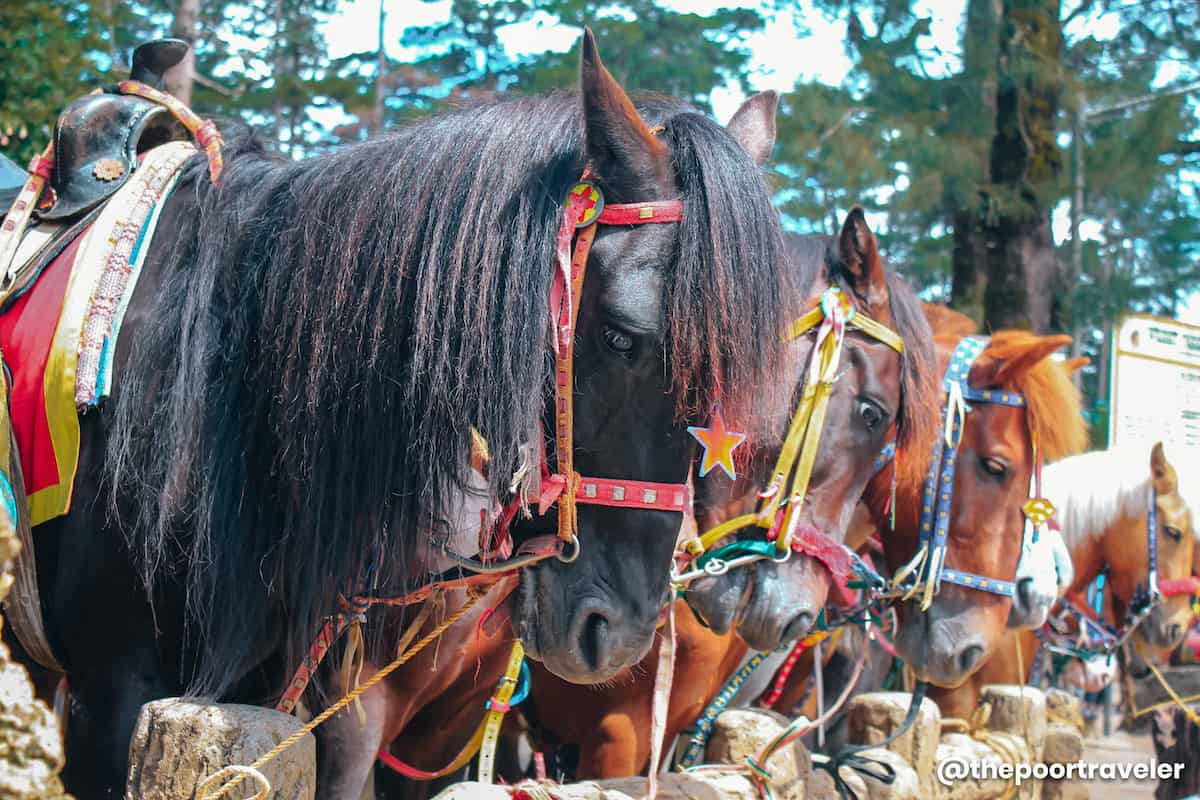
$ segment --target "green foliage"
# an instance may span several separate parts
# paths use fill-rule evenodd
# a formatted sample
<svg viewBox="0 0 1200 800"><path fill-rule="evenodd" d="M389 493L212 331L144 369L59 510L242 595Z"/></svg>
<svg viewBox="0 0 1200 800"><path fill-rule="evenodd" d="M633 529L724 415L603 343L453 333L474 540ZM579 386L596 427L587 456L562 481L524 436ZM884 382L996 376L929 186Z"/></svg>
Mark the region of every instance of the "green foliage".
<svg viewBox="0 0 1200 800"><path fill-rule="evenodd" d="M575 27L591 26L606 65L620 83L632 91L654 91L670 94L708 108L711 89L728 83L747 90L747 71L750 54L741 41L745 35L762 28L765 22L759 11L746 9L719 9L709 16L677 12L650 0L622 0L618 2L596 2L592 0L534 0L534 9L563 24ZM515 83L511 88L523 92L540 92L573 86L578 72L578 44L566 53L547 53L522 61L514 71Z"/></svg>
<svg viewBox="0 0 1200 800"><path fill-rule="evenodd" d="M86 53L101 43L89 23L86 9L66 0L46 0L38 3L0 3L0 152L24 166L32 156L41 152L50 140L53 123L62 107L82 93L97 76L96 64Z"/></svg>

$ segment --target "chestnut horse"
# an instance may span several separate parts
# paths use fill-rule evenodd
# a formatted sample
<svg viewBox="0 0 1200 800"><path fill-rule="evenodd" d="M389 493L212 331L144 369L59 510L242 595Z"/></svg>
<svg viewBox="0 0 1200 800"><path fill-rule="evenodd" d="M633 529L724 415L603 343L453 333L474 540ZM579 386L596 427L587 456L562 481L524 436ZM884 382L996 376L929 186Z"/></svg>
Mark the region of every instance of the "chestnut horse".
<svg viewBox="0 0 1200 800"><path fill-rule="evenodd" d="M835 384L807 497L806 512L839 540L881 446L895 436L905 448L928 449L936 400L929 378L933 371L930 335L912 290L883 264L876 241L859 209L853 210L838 237L789 237L795 291L788 311L798 316L830 286L839 286L866 315L899 332L905 344L902 358L882 342L857 333L845 337L844 371ZM644 769L650 758L650 704L658 653L655 649L641 663L598 688L574 686L535 664L528 716L545 721L559 740L581 745L582 760L573 769L580 776L632 775ZM710 632L677 601L678 644L676 682L668 708L667 742L690 724L749 650L726 623L724 633ZM483 648L484 671L476 682L472 662L446 698L421 711L417 719L439 720L437 733L412 723L392 744L392 752L427 768L449 761L478 720L508 648ZM805 632L824 604L830 578L820 563L796 554L759 586L759 602L783 590L785 597L807 599L796 622L796 606L783 603L782 622L766 635L774 644ZM698 515L707 527L754 506L756 485L764 483L779 446L761 445L735 484L709 476L698 485ZM811 347L803 340L791 345L788 375L798 397ZM772 408L773 438L779 442L791 407ZM552 712L565 703L578 710L569 717ZM747 616L768 618L770 606ZM735 583L744 590L750 580ZM782 578L791 583L774 586Z"/></svg>
<svg viewBox="0 0 1200 800"><path fill-rule="evenodd" d="M1197 530L1193 510L1200 501L1192 486L1179 480L1178 468L1184 468L1186 477L1193 480L1195 466L1181 463L1178 456L1169 458L1161 442L1150 449L1123 447L1068 458L1045 469L1046 492L1058 509L1058 517L1076 573L1066 597L1074 608L1086 610L1085 592L1101 573L1106 575L1104 595L1108 620L1118 638L1127 632L1148 658L1168 653L1182 641L1192 617L1189 591L1174 592L1172 588L1193 575ZM964 716L976 705L980 688L987 683L1020 683L1030 681L1039 648L1039 636L1031 631L1011 631L1003 647L962 687L936 697L947 715ZM1146 608L1150 580L1151 536L1156 547L1155 570L1158 586L1164 590L1159 601ZM1151 502L1154 510L1154 530L1149 530ZM1130 614L1138 621L1130 631ZM1091 658L1106 659L1106 653Z"/></svg>
<svg viewBox="0 0 1200 800"><path fill-rule="evenodd" d="M1034 462L1034 437L1042 458L1056 460L1084 448L1087 434L1080 412L1080 397L1069 378L1069 368L1049 357L1071 341L1067 336L1041 336L1021 331L1000 331L989 338L954 384L969 402L955 416L961 429L946 519L943 581L924 609L920 597L896 603L899 617L896 647L917 678L938 686L960 685L998 646L1007 629L1013 604L1023 602L1022 593L1011 586L1022 554L1025 523L1023 509L1030 493ZM882 532L889 567L899 574L921 548L923 513L931 514L935 503L923 501L924 485L900 480L893 531L883 510L887 483L878 476L868 490L870 507ZM967 326L959 322L951 333L937 336L938 359L945 371L966 338ZM990 593L946 579L952 569L960 581L1011 582L1005 594ZM1007 398L1012 404L989 402L988 398ZM1025 398L1017 406L1014 394Z"/></svg>

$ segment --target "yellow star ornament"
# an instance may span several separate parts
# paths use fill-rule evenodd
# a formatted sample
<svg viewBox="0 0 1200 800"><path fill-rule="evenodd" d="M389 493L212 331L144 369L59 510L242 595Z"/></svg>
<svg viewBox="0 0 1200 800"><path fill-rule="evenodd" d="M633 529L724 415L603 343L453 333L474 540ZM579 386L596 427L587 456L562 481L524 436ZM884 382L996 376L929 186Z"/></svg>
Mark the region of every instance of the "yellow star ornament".
<svg viewBox="0 0 1200 800"><path fill-rule="evenodd" d="M705 477L714 467L720 467L732 480L737 478L732 452L746 440L746 434L726 430L719 409L714 407L713 417L710 427L689 426L688 431L702 446L704 450L699 473L699 477Z"/></svg>

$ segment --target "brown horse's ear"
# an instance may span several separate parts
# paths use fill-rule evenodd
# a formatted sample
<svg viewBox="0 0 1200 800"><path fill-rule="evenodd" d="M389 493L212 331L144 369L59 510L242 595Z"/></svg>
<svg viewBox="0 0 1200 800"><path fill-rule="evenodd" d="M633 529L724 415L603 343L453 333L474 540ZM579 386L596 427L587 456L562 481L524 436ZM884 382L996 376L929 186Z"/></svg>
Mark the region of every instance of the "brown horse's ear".
<svg viewBox="0 0 1200 800"><path fill-rule="evenodd" d="M585 153L589 164L599 180L619 197L609 199L627 201L640 200L666 182L669 172L669 163L664 145L652 136L627 94L601 62L592 32L585 27L581 48L581 91L584 121Z"/></svg>
<svg viewBox="0 0 1200 800"><path fill-rule="evenodd" d="M1172 494L1177 491L1177 477L1174 467L1167 461L1162 442L1156 442L1151 451L1151 469L1153 485L1156 493L1161 495Z"/></svg>
<svg viewBox="0 0 1200 800"><path fill-rule="evenodd" d="M751 157L759 166L763 165L769 160L776 138L776 115L778 104L778 94L773 91L765 91L754 95L744 101L726 126L727 131Z"/></svg>
<svg viewBox="0 0 1200 800"><path fill-rule="evenodd" d="M1026 372L1036 364L1073 341L1069 335L1053 335L1049 336L1030 337L1029 342L1011 355L1001 358L985 349L980 355L971 369L969 384L978 387L992 387L1001 385L1015 376Z"/></svg>
<svg viewBox="0 0 1200 800"><path fill-rule="evenodd" d="M1070 375L1081 369L1091 363L1089 357L1083 356L1074 358L1064 361L1063 366L1067 374Z"/></svg>
<svg viewBox="0 0 1200 800"><path fill-rule="evenodd" d="M890 318L888 291L885 272L879 252L877 240L867 223L863 209L857 205L848 213L838 238L838 259L829 281L832 286L843 280L865 304L867 313L882 322Z"/></svg>

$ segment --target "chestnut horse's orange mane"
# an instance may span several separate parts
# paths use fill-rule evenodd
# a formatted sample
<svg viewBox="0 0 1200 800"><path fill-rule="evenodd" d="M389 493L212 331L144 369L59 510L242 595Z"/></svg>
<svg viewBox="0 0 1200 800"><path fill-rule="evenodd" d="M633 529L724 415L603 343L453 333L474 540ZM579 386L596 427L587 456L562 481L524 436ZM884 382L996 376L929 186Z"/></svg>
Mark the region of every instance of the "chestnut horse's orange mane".
<svg viewBox="0 0 1200 800"><path fill-rule="evenodd" d="M1079 391L1071 381L1072 366L1045 357L1029 368L1013 375L1014 387L1026 397L1030 429L1037 432L1039 446L1046 461L1053 461L1083 452L1088 446L1088 433L1081 412L1082 399ZM993 334L985 352L996 358L1004 360L1014 358L1034 345L1041 337L1027 331L1003 330Z"/></svg>
<svg viewBox="0 0 1200 800"><path fill-rule="evenodd" d="M1045 357L1029 368L1014 375L1015 388L1025 396L1028 406L1030 429L1038 432L1039 446L1046 461L1053 461L1083 452L1089 447L1087 429L1081 414L1082 398L1069 377L1075 370L1087 363L1087 359L1072 359L1063 363ZM977 333L978 328L971 318L946 306L933 303L922 303L923 311L939 341L951 343ZM1002 330L993 334L985 352L999 360L1015 358L1031 348L1041 337L1028 331Z"/></svg>

